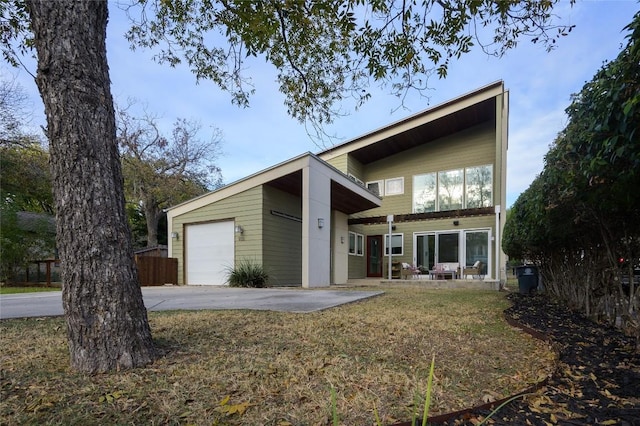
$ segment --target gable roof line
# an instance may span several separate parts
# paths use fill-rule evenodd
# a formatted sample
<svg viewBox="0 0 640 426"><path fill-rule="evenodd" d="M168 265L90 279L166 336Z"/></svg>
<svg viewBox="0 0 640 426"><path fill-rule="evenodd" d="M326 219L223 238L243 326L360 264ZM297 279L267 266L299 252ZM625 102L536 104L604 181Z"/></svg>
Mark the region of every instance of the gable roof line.
<svg viewBox="0 0 640 426"><path fill-rule="evenodd" d="M269 182L286 175L297 171L308 165L311 159L316 161L332 172L334 177L343 180L342 185L348 187L350 186L352 191L358 193L366 198L376 199L380 202L380 197L372 193L367 189L352 181L348 176L332 165L328 163L311 152L307 152L257 172L214 190L191 199L172 207L165 209L169 216L173 217L181 215L220 200Z"/></svg>
<svg viewBox="0 0 640 426"><path fill-rule="evenodd" d="M309 152L307 152L271 166L239 179L223 186L178 204L165 209L164 212L172 212L172 216L183 214L194 209L218 200L251 188L260 184L259 182L251 184L247 184L249 181L258 179L258 178L278 169L298 162L303 158L309 155L315 155ZM182 211L183 206L197 202L198 206ZM199 203L196 201L211 198L205 202ZM175 212L174 211L180 208L180 212ZM226 192L231 192L231 194L225 195ZM282 176L287 173L278 175ZM265 179L264 182L269 181Z"/></svg>
<svg viewBox="0 0 640 426"><path fill-rule="evenodd" d="M446 101L384 126L354 138L343 143L317 153L320 158L327 160L335 157L370 145L380 141L391 135L384 135L388 133L398 134L398 127L414 122L418 122L413 127L420 124L432 121L437 118L455 113L469 106L494 97L505 91L503 80L498 80L494 82L475 90ZM457 106L455 109L449 110L452 106Z"/></svg>

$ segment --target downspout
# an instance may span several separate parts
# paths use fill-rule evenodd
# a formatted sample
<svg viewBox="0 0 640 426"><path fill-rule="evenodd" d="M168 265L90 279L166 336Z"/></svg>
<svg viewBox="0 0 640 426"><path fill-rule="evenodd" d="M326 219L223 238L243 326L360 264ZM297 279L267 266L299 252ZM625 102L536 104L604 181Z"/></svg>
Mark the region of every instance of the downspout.
<svg viewBox="0 0 640 426"><path fill-rule="evenodd" d="M392 228L394 217L394 215L389 215L387 216L388 228L388 241L387 245L388 255L388 280L391 281L392 279L392 252L391 248L392 234Z"/></svg>
<svg viewBox="0 0 640 426"><path fill-rule="evenodd" d="M501 269L500 266L501 262L500 255L501 250L500 237L501 239L500 230L500 218L501 206L496 204L495 209L496 220L495 225L495 239L494 243L495 249L495 275L498 282L498 289L502 289Z"/></svg>

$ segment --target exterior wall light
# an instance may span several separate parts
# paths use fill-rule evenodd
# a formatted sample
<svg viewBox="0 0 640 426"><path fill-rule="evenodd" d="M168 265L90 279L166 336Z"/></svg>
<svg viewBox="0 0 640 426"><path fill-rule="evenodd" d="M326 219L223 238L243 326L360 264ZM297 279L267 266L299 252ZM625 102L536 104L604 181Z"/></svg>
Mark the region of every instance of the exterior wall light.
<svg viewBox="0 0 640 426"><path fill-rule="evenodd" d="M171 234L171 238L174 239L178 240L179 239L179 235L178 232L172 232Z"/></svg>
<svg viewBox="0 0 640 426"><path fill-rule="evenodd" d="M242 226L238 225L236 225L234 229L235 233L239 234L243 234L244 230Z"/></svg>
<svg viewBox="0 0 640 426"><path fill-rule="evenodd" d="M324 218L318 218L318 228L323 228L324 226Z"/></svg>

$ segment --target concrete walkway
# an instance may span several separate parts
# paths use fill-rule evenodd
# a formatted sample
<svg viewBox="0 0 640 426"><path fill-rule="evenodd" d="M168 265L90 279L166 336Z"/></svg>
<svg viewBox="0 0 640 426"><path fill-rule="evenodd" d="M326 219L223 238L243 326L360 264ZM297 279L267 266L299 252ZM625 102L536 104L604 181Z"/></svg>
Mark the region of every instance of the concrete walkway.
<svg viewBox="0 0 640 426"><path fill-rule="evenodd" d="M149 311L173 310L209 310L232 309L265 310L302 313L314 312L380 295L384 291L367 291L320 289L307 290L298 288L280 288L252 289L211 286L165 286L161 287L143 287L142 291L145 305ZM30 317L56 316L63 314L61 292L39 292L16 294L0 295L0 319Z"/></svg>

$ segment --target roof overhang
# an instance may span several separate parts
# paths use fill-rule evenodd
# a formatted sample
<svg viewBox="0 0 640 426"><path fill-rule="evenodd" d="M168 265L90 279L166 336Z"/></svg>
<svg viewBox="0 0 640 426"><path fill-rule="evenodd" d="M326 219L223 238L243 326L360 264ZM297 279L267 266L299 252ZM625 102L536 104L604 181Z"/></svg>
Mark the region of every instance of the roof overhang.
<svg viewBox="0 0 640 426"><path fill-rule="evenodd" d="M381 206L381 199L376 195L350 179L344 174L312 153L306 153L237 181L201 196L167 209L168 217L175 217L189 212L261 185L270 186L291 194L302 197L302 170L307 167L318 167L331 178L331 205L332 209L351 214Z"/></svg>
<svg viewBox="0 0 640 426"><path fill-rule="evenodd" d="M504 86L502 80L492 84L433 107L414 115L319 153L319 157L326 160L348 153L362 164L368 164L388 157L403 151L408 150L488 121L496 122L496 97L504 92Z"/></svg>

